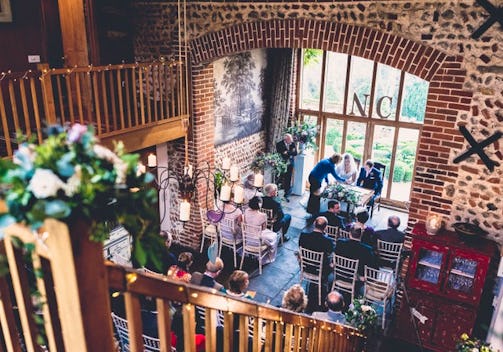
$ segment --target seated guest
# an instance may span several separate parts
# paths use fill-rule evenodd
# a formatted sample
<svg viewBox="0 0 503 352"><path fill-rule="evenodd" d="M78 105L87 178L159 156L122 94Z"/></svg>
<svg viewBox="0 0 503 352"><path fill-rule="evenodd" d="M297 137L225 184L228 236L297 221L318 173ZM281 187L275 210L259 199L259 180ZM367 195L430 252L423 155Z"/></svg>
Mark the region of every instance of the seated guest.
<svg viewBox="0 0 503 352"><path fill-rule="evenodd" d="M345 183L350 184L354 184L357 178L357 171L356 164L352 155L348 153L344 153L342 157L342 161L337 165L336 170L337 173L341 178L345 179Z"/></svg>
<svg viewBox="0 0 503 352"><path fill-rule="evenodd" d="M272 209L273 216L275 220L273 227L273 231L276 232L282 229L283 239L284 243L290 239L285 235L288 231L290 225L291 219L291 215L284 213L280 202L278 202L275 198L278 194L278 190L277 185L273 184L267 184L264 188L265 195L262 199L262 208L267 209Z"/></svg>
<svg viewBox="0 0 503 352"><path fill-rule="evenodd" d="M325 180L328 184L328 175L331 174L336 180L342 182L346 181L338 175L335 169L335 165L339 163L341 159L341 155L337 153L328 158L324 159L318 162L315 166L310 173L308 178L310 185L310 196L308 202L307 208L307 212L315 216L319 213L320 209L320 198L322 191L322 184Z"/></svg>
<svg viewBox="0 0 503 352"><path fill-rule="evenodd" d="M248 210L246 208L243 218L244 223L252 225L261 227L262 229L261 235L264 244L268 246L268 254L264 259L263 264L267 264L275 261L277 252L278 242L278 237L276 233L267 228L267 215L259 211L261 204L261 199L255 195L249 202Z"/></svg>
<svg viewBox="0 0 503 352"><path fill-rule="evenodd" d="M324 254L323 276L327 277L331 270L331 257L333 253L335 248L335 244L333 240L325 234L325 230L328 223L327 218L320 216L315 219L314 225L314 230L310 233L301 233L299 240L299 247L303 247L303 248L318 252L323 252Z"/></svg>
<svg viewBox="0 0 503 352"><path fill-rule="evenodd" d="M384 230L380 230L375 232L376 238L382 241L397 243L403 243L404 241L405 234L397 229L400 225L400 218L395 215L391 215L388 219L388 228Z"/></svg>
<svg viewBox="0 0 503 352"><path fill-rule="evenodd" d="M359 207L355 209L356 221L350 225L349 230L352 231L360 231L360 241L370 246L375 250L377 246L377 241L374 229L371 227L366 225L366 223L369 219L370 216L368 211L364 207Z"/></svg>
<svg viewBox="0 0 503 352"><path fill-rule="evenodd" d="M193 262L193 258L192 253L188 252L182 252L178 257L178 261L177 265L174 265L170 267L167 273L167 277L171 279L185 282L189 283L192 277L188 270L190 266Z"/></svg>
<svg viewBox="0 0 503 352"><path fill-rule="evenodd" d="M313 318L325 320L333 322L345 324L346 323L345 314L341 311L345 308L345 303L342 294L335 290L328 293L325 303L329 311L323 312L313 312L312 315Z"/></svg>
<svg viewBox="0 0 503 352"><path fill-rule="evenodd" d="M247 290L249 283L249 276L247 272L240 270L236 270L230 275L228 284L229 288L225 291L229 296L234 297L253 299L253 297L247 294Z"/></svg>
<svg viewBox="0 0 503 352"><path fill-rule="evenodd" d="M371 206L374 204L374 199L381 194L383 183L382 178L383 176L379 170L374 167L374 162L368 159L365 163L364 167L361 168L356 184L363 188L370 189L374 190L374 194L368 205Z"/></svg>
<svg viewBox="0 0 503 352"><path fill-rule="evenodd" d="M290 311L297 313L302 313L307 305L307 297L304 290L300 284L294 284L284 293L281 307Z"/></svg>
<svg viewBox="0 0 503 352"><path fill-rule="evenodd" d="M358 270L359 279L355 288L358 294L363 286L363 282L365 266L366 265L373 268L378 268L376 258L372 247L360 241L361 233L359 230L350 230L350 238L339 238L336 242L335 254L352 259L359 259Z"/></svg>
<svg viewBox="0 0 503 352"><path fill-rule="evenodd" d="M206 270L203 275L199 272L194 272L190 281L190 283L201 286L205 287L214 288L217 290L221 290L223 286L220 283L216 282L216 279L225 266L221 258L217 257L214 262L208 261L206 264Z"/></svg>
<svg viewBox="0 0 503 352"><path fill-rule="evenodd" d="M255 197L256 196L261 197L263 196L262 192L258 191L256 187L254 186L255 176L252 172L244 179L243 183L244 193L244 204L248 204L251 198Z"/></svg>
<svg viewBox="0 0 503 352"><path fill-rule="evenodd" d="M328 204L328 209L327 211L320 214L320 216L326 217L328 221L328 225L333 226L339 227L344 229L346 225L345 225L343 217L339 215L340 211L340 203L337 201L329 201Z"/></svg>
<svg viewBox="0 0 503 352"><path fill-rule="evenodd" d="M221 235L227 239L232 240L236 239L239 240L241 239L241 230L242 214L242 210L231 203L227 202L222 204L224 205L220 207L224 214L224 218L229 220L235 225L232 233L225 226L225 228L221 226L220 229Z"/></svg>

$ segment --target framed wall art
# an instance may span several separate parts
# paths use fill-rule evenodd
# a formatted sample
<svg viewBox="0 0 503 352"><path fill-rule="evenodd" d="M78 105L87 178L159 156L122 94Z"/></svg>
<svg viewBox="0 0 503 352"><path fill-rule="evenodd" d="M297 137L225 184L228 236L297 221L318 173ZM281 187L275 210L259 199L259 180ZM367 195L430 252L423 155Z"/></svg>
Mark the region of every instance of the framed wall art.
<svg viewBox="0 0 503 352"><path fill-rule="evenodd" d="M11 9L10 0L0 0L0 22L12 22L12 14Z"/></svg>

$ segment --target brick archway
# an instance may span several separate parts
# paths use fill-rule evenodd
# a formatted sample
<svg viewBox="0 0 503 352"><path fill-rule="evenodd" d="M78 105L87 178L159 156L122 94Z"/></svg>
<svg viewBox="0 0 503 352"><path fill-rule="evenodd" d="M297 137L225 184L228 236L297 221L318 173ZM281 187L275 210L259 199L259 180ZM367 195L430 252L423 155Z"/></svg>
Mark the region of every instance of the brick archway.
<svg viewBox="0 0 503 352"><path fill-rule="evenodd" d="M262 48L314 48L350 54L388 65L420 77L430 82L430 86L424 124L417 153L416 172L413 182L409 215L409 225L424 219L430 211L449 215L453 200L445 189L455 184L458 173L458 166L452 163L451 149L462 149L464 140L456 128L458 113L469 110L472 93L462 90L467 73L462 68L462 57L450 56L439 50L411 40L370 28L348 24L303 19L276 20L242 23L209 33L194 39L190 43L191 58L193 66L193 87L205 87L193 91L194 117L196 127L205 137L200 140L195 136L196 146L207 149L212 140L208 135L208 129L212 131L213 99L208 94L212 79L212 60L244 51Z"/></svg>

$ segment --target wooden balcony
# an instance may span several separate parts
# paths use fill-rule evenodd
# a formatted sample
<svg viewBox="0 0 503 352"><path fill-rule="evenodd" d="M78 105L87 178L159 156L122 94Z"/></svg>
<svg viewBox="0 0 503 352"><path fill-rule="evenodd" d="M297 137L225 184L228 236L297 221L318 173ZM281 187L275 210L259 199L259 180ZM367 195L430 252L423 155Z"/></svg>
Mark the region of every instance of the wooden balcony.
<svg viewBox="0 0 503 352"><path fill-rule="evenodd" d="M65 69L53 69L43 68L39 71L28 71L24 73L0 73L0 157L11 157L19 142L18 137L25 136L42 142L42 130L44 126L54 124L80 123L93 125L103 144L113 146L113 140L122 140L129 152L183 137L185 133L189 114L186 69L180 62L154 62L103 66L76 67Z"/></svg>

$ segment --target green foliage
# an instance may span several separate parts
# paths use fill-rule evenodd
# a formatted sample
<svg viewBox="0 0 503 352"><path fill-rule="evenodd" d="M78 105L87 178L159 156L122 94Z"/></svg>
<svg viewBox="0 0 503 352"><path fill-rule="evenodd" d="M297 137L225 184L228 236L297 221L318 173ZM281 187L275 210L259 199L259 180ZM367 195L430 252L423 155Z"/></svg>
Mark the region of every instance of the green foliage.
<svg viewBox="0 0 503 352"><path fill-rule="evenodd" d="M288 166L279 153L267 153L259 152L254 159L250 165L250 168L255 172L263 172L266 167L270 167L276 175L280 175L286 172Z"/></svg>
<svg viewBox="0 0 503 352"><path fill-rule="evenodd" d="M470 338L468 334L463 333L460 338L456 345L456 352L495 352L495 350L487 343L475 338Z"/></svg>
<svg viewBox="0 0 503 352"><path fill-rule="evenodd" d="M345 314L346 320L348 324L358 329L363 333L367 333L370 332L376 328L377 319L377 315L373 307L368 305L365 305L363 300L359 299L354 299L352 303Z"/></svg>
<svg viewBox="0 0 503 352"><path fill-rule="evenodd" d="M321 196L328 199L335 199L352 203L359 204L360 197L360 193L344 185L339 183L335 183L335 184L327 186Z"/></svg>
<svg viewBox="0 0 503 352"><path fill-rule="evenodd" d="M406 94L403 100L402 107L402 115L418 122L423 122L424 120L425 105L427 100L428 86L423 82L416 81L412 85L408 86L406 90Z"/></svg>
<svg viewBox="0 0 503 352"><path fill-rule="evenodd" d="M301 124L297 124L289 127L285 129L284 133L288 133L292 135L294 142L298 142L305 145L305 149L317 150L318 147L316 143L316 138L318 134L318 128L315 124L311 124L307 122L302 122Z"/></svg>
<svg viewBox="0 0 503 352"><path fill-rule="evenodd" d="M144 265L148 256L157 256L153 248L158 245L159 223L157 211L151 206L157 202L157 192L147 185L153 181L153 176L140 169L138 165L139 156L135 154L125 154L123 144L118 142L114 152L98 144L92 127L76 124L66 130L59 126L49 127L48 136L41 145L23 143L14 154L13 162L3 160L0 164L1 195L6 201L9 212L0 215L0 224L3 228L13 222L23 223L36 231L46 218L56 218L68 224L74 223L76 219L82 219L91 225L91 240L102 241L109 237L109 224L122 224L134 238L133 255L140 265Z"/></svg>
<svg viewBox="0 0 503 352"><path fill-rule="evenodd" d="M304 66L306 66L312 63L319 63L323 53L323 51L319 49L308 49L310 48L302 50L304 54L303 57L303 62Z"/></svg>

